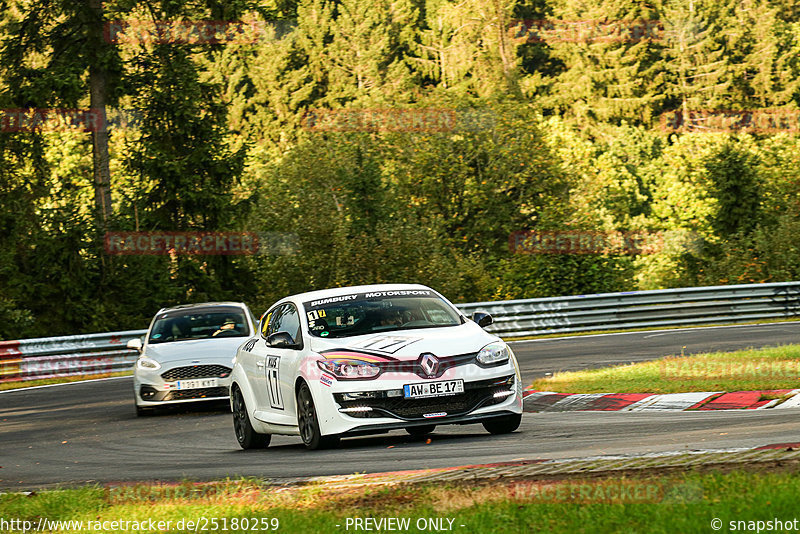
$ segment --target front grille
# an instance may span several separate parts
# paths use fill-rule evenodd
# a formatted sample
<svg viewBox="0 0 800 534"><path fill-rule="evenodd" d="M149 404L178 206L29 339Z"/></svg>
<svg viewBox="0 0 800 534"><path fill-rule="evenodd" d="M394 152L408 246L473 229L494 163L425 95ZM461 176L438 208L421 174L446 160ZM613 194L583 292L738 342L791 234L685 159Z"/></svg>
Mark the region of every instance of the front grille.
<svg viewBox="0 0 800 534"><path fill-rule="evenodd" d="M375 364L380 368L382 373L386 372L409 373L413 373L422 378L440 378L449 368L465 365L471 363L477 363L477 353L471 353L454 356L448 356L436 357L438 361L435 372L431 375L427 374L422 367L421 362L425 352L415 361L401 361L379 362Z"/></svg>
<svg viewBox="0 0 800 534"><path fill-rule="evenodd" d="M371 407L372 411L365 411L343 412L352 417L362 418L393 417L406 420L423 419L425 414L444 412L449 416L464 415L480 407L493 405L505 401L509 396L495 397L495 393L506 392L513 388L514 380L514 374L501 378L465 383L465 393L443 397L436 397L420 399L406 399L401 396L389 396L384 392L366 392L365 395L374 395L375 398L365 398L354 400L346 399L347 394L339 393L334 394L334 398L341 408Z"/></svg>
<svg viewBox="0 0 800 534"><path fill-rule="evenodd" d="M228 389L225 387L217 387L213 388L204 388L184 390L179 390L169 391L165 396L163 400L168 401L194 399L204 398L223 397L228 396Z"/></svg>
<svg viewBox="0 0 800 534"><path fill-rule="evenodd" d="M415 360L401 360L379 361L372 364L380 368L380 373L374 377L353 379L338 378L342 381L349 380L377 380L381 374L389 372L398 373L412 373L424 379L440 378L450 368L472 364L485 368L506 365L505 361L494 364L483 365L477 361L477 353L470 353L452 356L437 356L431 353L423 353ZM423 368L422 361L426 354L434 356L438 362L432 374L428 374ZM329 353L336 353L343 350L355 354L363 354L383 357L383 354L377 354L366 351L351 351L347 349L331 349L319 353L327 358Z"/></svg>
<svg viewBox="0 0 800 534"><path fill-rule="evenodd" d="M220 378L226 377L232 372L230 368L220 365L194 365L169 369L160 375L166 381L187 380L187 379L221 377Z"/></svg>

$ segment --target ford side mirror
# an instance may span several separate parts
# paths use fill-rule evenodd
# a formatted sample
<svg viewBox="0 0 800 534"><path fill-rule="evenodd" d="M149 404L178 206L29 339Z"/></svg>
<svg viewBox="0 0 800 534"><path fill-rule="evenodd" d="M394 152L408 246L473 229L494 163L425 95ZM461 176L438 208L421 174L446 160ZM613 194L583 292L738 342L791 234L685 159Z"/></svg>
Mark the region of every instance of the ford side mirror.
<svg viewBox="0 0 800 534"><path fill-rule="evenodd" d="M130 349L140 351L142 350L142 342L140 338L135 338L130 340L129 340L126 345L128 349Z"/></svg>
<svg viewBox="0 0 800 534"><path fill-rule="evenodd" d="M493 323L493 319L491 315L484 312L477 311L472 314L472 320L476 323L481 327L485 327Z"/></svg>
<svg viewBox="0 0 800 534"><path fill-rule="evenodd" d="M271 347L278 348L293 348L297 346L296 342L288 332L276 332L267 337L267 342Z"/></svg>

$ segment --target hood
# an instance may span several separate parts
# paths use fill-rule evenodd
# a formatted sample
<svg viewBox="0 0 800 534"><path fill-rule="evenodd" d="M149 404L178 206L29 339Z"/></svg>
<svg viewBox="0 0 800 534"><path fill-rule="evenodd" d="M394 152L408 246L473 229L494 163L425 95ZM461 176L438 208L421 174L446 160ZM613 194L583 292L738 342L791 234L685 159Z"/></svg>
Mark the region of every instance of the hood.
<svg viewBox="0 0 800 534"><path fill-rule="evenodd" d="M229 337L217 339L205 339L169 342L160 344L148 344L145 349L144 355L161 363L181 360L205 360L223 358L232 359L235 355L238 347L249 339L249 337Z"/></svg>
<svg viewBox="0 0 800 534"><path fill-rule="evenodd" d="M393 331L353 337L328 339L311 337L311 348L315 352L343 349L349 351L383 355L400 360L414 361L423 353L431 353L437 356L451 356L477 352L486 345L500 338L486 332L476 324L471 321L461 325L450 327Z"/></svg>

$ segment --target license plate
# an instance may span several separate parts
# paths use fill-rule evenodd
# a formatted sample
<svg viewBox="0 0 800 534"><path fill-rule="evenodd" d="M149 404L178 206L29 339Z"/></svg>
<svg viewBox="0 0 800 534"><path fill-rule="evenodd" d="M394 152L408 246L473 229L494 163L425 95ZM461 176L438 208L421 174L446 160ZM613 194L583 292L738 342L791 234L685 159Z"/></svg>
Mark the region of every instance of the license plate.
<svg viewBox="0 0 800 534"><path fill-rule="evenodd" d="M206 378L204 379L182 380L176 382L176 389L180 390L193 389L205 388L218 387L218 378Z"/></svg>
<svg viewBox="0 0 800 534"><path fill-rule="evenodd" d="M420 398L444 396L459 394L464 392L464 380L455 380L409 384L404 385L404 397L408 399L411 398Z"/></svg>

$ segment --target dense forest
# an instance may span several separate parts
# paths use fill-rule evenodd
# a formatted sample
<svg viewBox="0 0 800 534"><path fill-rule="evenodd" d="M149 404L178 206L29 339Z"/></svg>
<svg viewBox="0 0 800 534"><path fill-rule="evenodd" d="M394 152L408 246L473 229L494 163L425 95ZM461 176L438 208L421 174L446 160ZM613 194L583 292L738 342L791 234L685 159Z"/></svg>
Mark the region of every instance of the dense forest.
<svg viewBox="0 0 800 534"><path fill-rule="evenodd" d="M279 297L306 290L362 283L417 282L431 285L456 302L800 279L800 4L795 0L203 0L0 0L0 339L141 328L161 305L212 300L244 300L258 314ZM116 232L246 232L262 236L259 254L109 254L107 235ZM653 250L561 254L510 249L509 236L528 231L658 234L660 246Z"/></svg>

